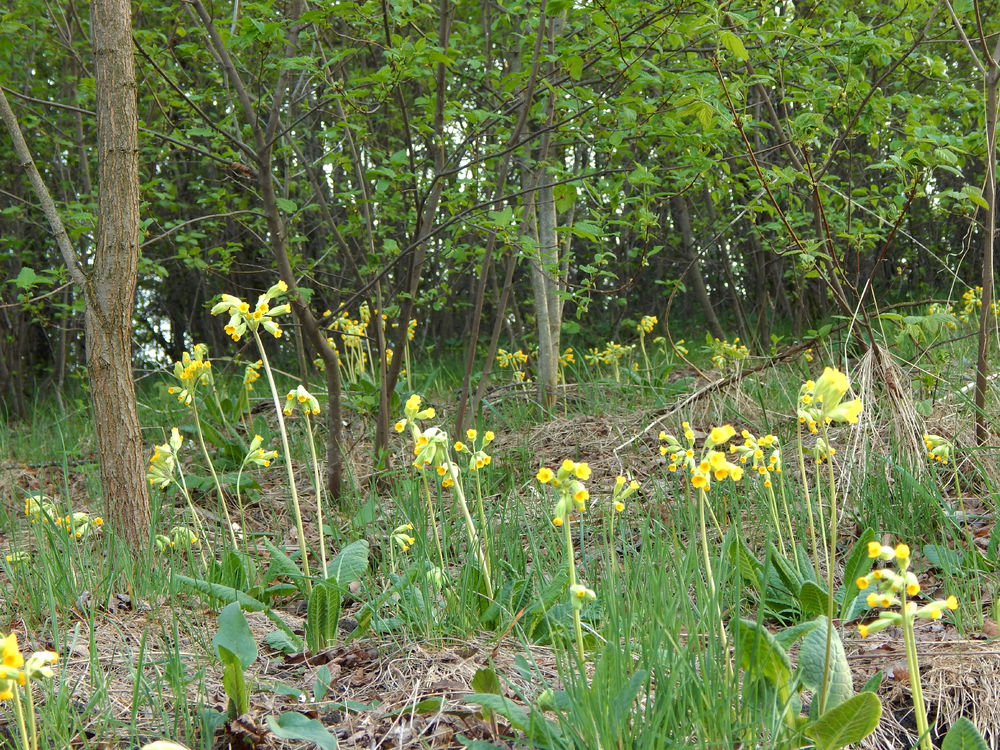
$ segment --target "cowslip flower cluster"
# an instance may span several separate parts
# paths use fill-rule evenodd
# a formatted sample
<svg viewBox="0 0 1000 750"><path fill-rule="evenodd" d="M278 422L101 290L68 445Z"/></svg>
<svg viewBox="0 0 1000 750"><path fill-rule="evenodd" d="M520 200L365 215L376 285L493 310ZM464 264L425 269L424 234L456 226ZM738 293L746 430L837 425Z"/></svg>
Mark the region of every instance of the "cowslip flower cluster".
<svg viewBox="0 0 1000 750"><path fill-rule="evenodd" d="M255 435L250 444L244 463L252 463L258 466L269 467L270 463L278 454L277 450L264 450L262 447L263 441L263 437L259 435Z"/></svg>
<svg viewBox="0 0 1000 750"><path fill-rule="evenodd" d="M576 610L580 610L588 603L596 600L596 592L582 584L574 584L569 587L571 605Z"/></svg>
<svg viewBox="0 0 1000 750"><path fill-rule="evenodd" d="M49 651L35 652L26 659L20 650L16 633L12 632L0 639L0 700L9 700L13 698L16 686L26 687L28 681L42 677L52 677L54 673L51 667L59 659L56 653Z"/></svg>
<svg viewBox="0 0 1000 750"><path fill-rule="evenodd" d="M284 280L280 280L259 297L252 311L248 303L237 297L227 294L221 294L221 301L211 309L211 315L229 314L230 318L224 330L234 341L238 341L249 330L255 333L260 327L279 339L283 332L274 319L278 316L290 312L290 307L287 303L271 308L271 302L280 297L288 290Z"/></svg>
<svg viewBox="0 0 1000 750"><path fill-rule="evenodd" d="M731 342L726 339L721 340L714 338L710 341L708 347L712 354L711 359L713 366L721 370L725 369L728 363L734 363L746 359L749 355L749 348L740 343L740 338L738 337Z"/></svg>
<svg viewBox="0 0 1000 750"><path fill-rule="evenodd" d="M558 527L563 525L567 521L572 508L582 515L586 510L586 503L589 498L589 492L582 483L590 479L591 470L587 462L575 462L566 458L555 473L548 467L541 467L536 474L536 478L540 483L549 485L557 491L557 501L552 514L552 524Z"/></svg>
<svg viewBox="0 0 1000 750"><path fill-rule="evenodd" d="M781 473L781 453L778 444L778 438L771 433L758 438L748 431L744 429L741 433L744 442L731 444L729 448L731 453L736 455L740 464L749 465L753 473L762 478L765 487L771 487L771 481L770 474L775 473Z"/></svg>
<svg viewBox="0 0 1000 750"><path fill-rule="evenodd" d="M947 439L939 435L931 434L924 434L923 439L929 460L946 465L950 462L953 447L953 443Z"/></svg>
<svg viewBox="0 0 1000 750"><path fill-rule="evenodd" d="M443 477L442 486L447 487L453 486L458 473L458 467L451 459L449 452L449 440L447 432L437 427L422 429L419 421L436 417L436 410L432 407L422 408L422 397L413 393L404 405L404 418L395 423L394 429L401 434L408 426L414 441L414 467L423 470L433 465L438 475Z"/></svg>
<svg viewBox="0 0 1000 750"><path fill-rule="evenodd" d="M639 489L640 485L636 480L628 480L625 476L617 475L613 489L611 500L613 509L619 513L625 511L625 501Z"/></svg>
<svg viewBox="0 0 1000 750"><path fill-rule="evenodd" d="M157 550L161 552L173 549L187 549L201 546L200 540L195 532L189 528L185 526L178 525L173 527L167 534L156 534L154 540Z"/></svg>
<svg viewBox="0 0 1000 750"><path fill-rule="evenodd" d="M247 391L253 391L253 385L260 377L260 370L262 366L262 360L258 359L256 362L250 363L245 368L243 380L243 385Z"/></svg>
<svg viewBox="0 0 1000 750"><path fill-rule="evenodd" d="M510 367L514 369L519 369L521 365L527 362L529 358L527 354L520 350L513 352L509 352L502 348L498 350L496 357L499 367L504 368Z"/></svg>
<svg viewBox="0 0 1000 750"><path fill-rule="evenodd" d="M180 384L179 386L172 386L168 388L168 393L176 396L178 401L186 405L191 405L197 390L197 386L203 384L207 385L212 383L211 362L207 359L208 347L202 343L194 346L193 355L187 351L183 352L182 359L174 363L174 375Z"/></svg>
<svg viewBox="0 0 1000 750"><path fill-rule="evenodd" d="M575 355L572 347L567 347L565 351L560 356L558 359L558 365L561 367L565 367L571 364L575 363Z"/></svg>
<svg viewBox="0 0 1000 750"><path fill-rule="evenodd" d="M635 345L622 345L610 340L602 351L595 348L590 348L585 356L587 363L592 365L603 364L609 364L616 365L625 357L633 351Z"/></svg>
<svg viewBox="0 0 1000 750"><path fill-rule="evenodd" d="M876 589L866 595L866 602L871 607L886 610L891 607L898 607L900 611L882 611L873 623L859 625L859 633L863 638L893 625L902 625L904 616L908 618L940 619L944 610L955 610L958 606L957 598L951 594L945 599L933 601L922 606L905 598L917 596L921 589L916 577L909 569L911 554L909 546L901 543L893 547L874 541L868 543L868 557L886 561L895 561L895 568L888 567L878 568L856 580L859 590L864 591L874 585Z"/></svg>
<svg viewBox="0 0 1000 750"><path fill-rule="evenodd" d="M459 440L454 443L453 448L458 454L466 454L470 457L468 467L470 471L474 472L487 466L492 462L492 457L485 452L485 448L495 439L495 433L491 430L486 430L480 442L478 431L474 429L467 429L466 434L469 444Z"/></svg>
<svg viewBox="0 0 1000 750"><path fill-rule="evenodd" d="M826 367L822 375L815 381L810 380L805 382L799 392L797 413L800 424L804 424L811 433L816 434L818 430L818 425L839 422L856 423L863 408L861 400L857 398L844 402L844 397L850 386L846 375L830 367Z"/></svg>
<svg viewBox="0 0 1000 750"><path fill-rule="evenodd" d="M721 448L737 433L731 425L713 426L705 440L700 458L695 459L695 435L687 421L682 423L683 433L687 446L682 446L678 439L665 432L659 432L660 454L669 458L668 471L675 472L684 469L688 472L692 486L700 490L709 491L713 481L723 481L727 479L740 482L745 472L741 465L730 462Z"/></svg>
<svg viewBox="0 0 1000 750"><path fill-rule="evenodd" d="M54 500L41 493L28 496L25 500L25 513L34 525L40 520L49 522L56 527L65 531L73 538L80 539L102 526L104 522L103 518L99 516L92 517L88 512L75 512L64 515L60 513Z"/></svg>
<svg viewBox="0 0 1000 750"><path fill-rule="evenodd" d="M297 387L286 394L286 403L282 412L288 417L292 414L295 404L299 404L304 413L314 415L320 414L320 408L317 400L302 384Z"/></svg>
<svg viewBox="0 0 1000 750"><path fill-rule="evenodd" d="M170 437L166 443L154 447L154 451L150 461L150 465L147 471L147 478L150 484L157 485L162 488L166 487L172 479L177 463L177 455L183 442L183 438L180 434L178 428L174 427L171 431Z"/></svg>
<svg viewBox="0 0 1000 750"><path fill-rule="evenodd" d="M646 315L640 320L636 327L637 331L640 335L651 333L654 329L658 321L657 317L655 316Z"/></svg>
<svg viewBox="0 0 1000 750"><path fill-rule="evenodd" d="M416 540L410 533L413 529L413 523L407 523L396 527L393 531L390 538L392 542L399 546L401 552L406 552L412 547Z"/></svg>

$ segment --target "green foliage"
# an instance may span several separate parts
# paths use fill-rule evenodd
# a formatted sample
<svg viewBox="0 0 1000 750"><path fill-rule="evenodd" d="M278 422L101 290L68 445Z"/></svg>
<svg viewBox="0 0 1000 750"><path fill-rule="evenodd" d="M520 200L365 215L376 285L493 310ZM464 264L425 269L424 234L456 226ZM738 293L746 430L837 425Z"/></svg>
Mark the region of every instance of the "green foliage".
<svg viewBox="0 0 1000 750"><path fill-rule="evenodd" d="M941 746L942 750L985 750L988 746L982 735L972 722L964 716L960 716L954 722L945 736Z"/></svg>
<svg viewBox="0 0 1000 750"><path fill-rule="evenodd" d="M222 610L219 615L219 628L212 642L217 654L223 665L223 685L229 700L228 712L230 720L249 712L249 692L243 672L257 659L257 645L244 616L239 603L234 602Z"/></svg>
<svg viewBox="0 0 1000 750"><path fill-rule="evenodd" d="M828 621L822 615L809 622L787 630L777 636L773 635L759 622L743 619L733 624L740 666L744 670L743 696L759 709L765 722L768 710L776 713L791 739L803 734L814 739L819 747L836 750L863 739L875 729L881 712L881 705L875 693L865 692L854 695L850 667L837 631L828 631ZM798 693L804 688L813 692L810 717L800 716L801 702ZM793 669L786 649L801 639L797 666ZM821 715L818 709L821 694L826 696L826 707ZM831 644L829 659L830 668L826 672L828 636ZM824 673L828 677L824 690Z"/></svg>
<svg viewBox="0 0 1000 750"><path fill-rule="evenodd" d="M286 712L277 717L267 716L268 727L273 734L284 739L301 740L313 743L322 750L335 750L338 746L335 736L328 731L320 721L308 718L297 712Z"/></svg>
<svg viewBox="0 0 1000 750"><path fill-rule="evenodd" d="M307 648L314 653L321 651L335 642L340 614L340 606L341 592L333 578L325 582L316 583L308 599L305 640Z"/></svg>

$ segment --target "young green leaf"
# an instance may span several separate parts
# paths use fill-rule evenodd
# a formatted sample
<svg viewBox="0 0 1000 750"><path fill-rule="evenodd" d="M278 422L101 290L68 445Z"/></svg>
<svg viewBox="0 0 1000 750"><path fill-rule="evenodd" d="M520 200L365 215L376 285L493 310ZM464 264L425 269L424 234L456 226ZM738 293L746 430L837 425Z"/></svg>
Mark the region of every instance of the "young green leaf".
<svg viewBox="0 0 1000 750"><path fill-rule="evenodd" d="M283 739L303 740L313 743L323 750L336 750L338 744L335 736L328 731L320 721L308 718L298 712L286 712L277 717L267 716L268 727L272 733Z"/></svg>
<svg viewBox="0 0 1000 750"><path fill-rule="evenodd" d="M989 747L982 735L973 723L962 715L951 726L942 743L941 750L985 750Z"/></svg>
<svg viewBox="0 0 1000 750"><path fill-rule="evenodd" d="M878 724L882 709L880 701L873 693L863 691L836 707L825 712L821 717L806 728L805 733L815 741L817 750L839 750L851 744L859 742L873 732Z"/></svg>

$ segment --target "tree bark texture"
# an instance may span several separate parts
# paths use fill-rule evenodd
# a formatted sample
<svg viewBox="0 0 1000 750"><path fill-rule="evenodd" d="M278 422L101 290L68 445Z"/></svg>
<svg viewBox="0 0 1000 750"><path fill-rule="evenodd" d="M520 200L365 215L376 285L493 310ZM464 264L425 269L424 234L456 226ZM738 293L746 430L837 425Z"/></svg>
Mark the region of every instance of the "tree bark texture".
<svg viewBox="0 0 1000 750"><path fill-rule="evenodd" d="M139 238L139 191L136 90L131 31L131 9L129 0L91 0L91 19L97 113L98 211L95 254L92 269L86 281L86 323L87 361L94 417L100 455L101 476L109 524L135 550L147 540L150 523L149 493L145 478L145 458L137 414L131 366L131 327L138 268Z"/></svg>

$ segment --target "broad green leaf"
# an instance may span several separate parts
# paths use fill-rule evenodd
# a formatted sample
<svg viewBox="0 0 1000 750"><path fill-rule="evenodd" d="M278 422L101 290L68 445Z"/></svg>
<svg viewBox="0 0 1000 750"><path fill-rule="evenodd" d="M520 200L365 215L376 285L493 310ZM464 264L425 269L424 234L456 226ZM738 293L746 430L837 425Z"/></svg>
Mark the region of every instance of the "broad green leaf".
<svg viewBox="0 0 1000 750"><path fill-rule="evenodd" d="M845 585L840 610L842 618L852 605L859 592L856 582L857 578L867 574L871 568L872 560L867 553L868 542L875 539L875 533L873 529L867 528L861 534L846 558L844 578Z"/></svg>
<svg viewBox="0 0 1000 750"><path fill-rule="evenodd" d="M789 650L794 643L817 627L817 623L814 619L782 630L774 635L776 642L786 650Z"/></svg>
<svg viewBox="0 0 1000 750"><path fill-rule="evenodd" d="M808 616L813 617L819 615L827 610L828 602L828 594L820 587L811 581L806 581L801 587L799 591L799 602L803 612Z"/></svg>
<svg viewBox="0 0 1000 750"><path fill-rule="evenodd" d="M367 540L359 539L347 545L328 563L326 577L334 579L342 587L360 579L367 569L369 556L369 544Z"/></svg>
<svg viewBox="0 0 1000 750"><path fill-rule="evenodd" d="M282 550L265 538L264 543L271 557L271 560L267 575L269 581L276 575L282 575L287 577L295 584L298 589L304 593L305 589L305 584L302 572L297 564Z"/></svg>
<svg viewBox="0 0 1000 750"><path fill-rule="evenodd" d="M741 666L746 671L757 677L763 677L777 687L787 686L791 678L791 665L787 654L763 624L742 618L735 622L737 630L736 637Z"/></svg>
<svg viewBox="0 0 1000 750"><path fill-rule="evenodd" d="M462 699L467 702L476 704L506 718L513 728L528 734L530 727L530 718L526 710L505 696L488 693L470 693Z"/></svg>
<svg viewBox="0 0 1000 750"><path fill-rule="evenodd" d="M271 732L283 739L304 740L313 743L323 750L336 750L338 744L335 736L328 731L320 721L308 718L298 712L286 712L277 717L267 716L267 724Z"/></svg>
<svg viewBox="0 0 1000 750"><path fill-rule="evenodd" d="M862 692L835 708L827 711L821 717L806 728L805 733L815 741L817 750L838 750L851 744L859 742L873 732L878 724L882 709L881 703L876 695L870 692Z"/></svg>
<svg viewBox="0 0 1000 750"><path fill-rule="evenodd" d="M239 657L224 646L216 646L223 668L222 680L224 689L229 699L228 712L231 719L246 713L249 709L249 693L246 686L243 668Z"/></svg>
<svg viewBox="0 0 1000 750"><path fill-rule="evenodd" d="M306 623L306 642L309 649L314 652L320 651L335 642L340 613L341 590L334 583L320 582L315 585L308 599Z"/></svg>
<svg viewBox="0 0 1000 750"><path fill-rule="evenodd" d="M226 649L238 658L243 669L248 668L257 658L258 653L257 644L251 631L241 608L237 602L230 604L221 611L218 618L219 628L212 641L214 647L219 651Z"/></svg>
<svg viewBox="0 0 1000 750"><path fill-rule="evenodd" d="M583 61L581 57L577 55L572 55L567 61L567 68L571 79L578 80L581 78L583 66Z"/></svg>
<svg viewBox="0 0 1000 750"><path fill-rule="evenodd" d="M284 212L290 214L294 213L297 209L297 204L292 200L285 198L277 198L276 202L279 208Z"/></svg>
<svg viewBox="0 0 1000 750"><path fill-rule="evenodd" d="M495 671L489 667L481 667L476 672L470 684L473 690L479 693L486 693L498 695L502 695L502 689L498 678Z"/></svg>
<svg viewBox="0 0 1000 750"><path fill-rule="evenodd" d="M726 49L741 61L747 61L749 57L748 53L742 41L733 32L723 29L720 33L720 41Z"/></svg>
<svg viewBox="0 0 1000 750"><path fill-rule="evenodd" d="M293 654L301 651L302 645L300 641L292 640L283 630L275 630L270 632L265 636L264 641L271 649L287 654Z"/></svg>
<svg viewBox="0 0 1000 750"><path fill-rule="evenodd" d="M829 630L827 617L821 615L815 619L817 627L806 634L799 652L798 671L801 676L803 686L812 691L816 697L820 694L826 657L827 639L828 631L831 639L830 649L829 674L827 684L826 708L827 712L848 700L853 694L853 683L850 669L842 643L836 629Z"/></svg>
<svg viewBox="0 0 1000 750"><path fill-rule="evenodd" d="M400 708L381 715L388 717L404 715L408 715L412 713L419 714L437 714L441 712L445 700L439 696L435 696L412 703L407 703Z"/></svg>
<svg viewBox="0 0 1000 750"><path fill-rule="evenodd" d="M945 736L941 746L941 750L988 750L989 746L975 725L967 717L961 716L952 725Z"/></svg>
<svg viewBox="0 0 1000 750"><path fill-rule="evenodd" d="M250 611L263 611L267 609L266 605L253 597L232 587L208 582L203 580L191 578L180 574L175 574L171 577L184 587L212 598L220 600L225 603L238 602L243 610Z"/></svg>
<svg viewBox="0 0 1000 750"><path fill-rule="evenodd" d="M933 565L941 569L944 573L952 575L959 575L963 572L962 557L960 553L940 545L926 545L921 549L928 561Z"/></svg>
<svg viewBox="0 0 1000 750"><path fill-rule="evenodd" d="M26 266L21 268L16 278L9 280L20 289L30 289L40 281L40 278L32 268Z"/></svg>

